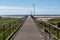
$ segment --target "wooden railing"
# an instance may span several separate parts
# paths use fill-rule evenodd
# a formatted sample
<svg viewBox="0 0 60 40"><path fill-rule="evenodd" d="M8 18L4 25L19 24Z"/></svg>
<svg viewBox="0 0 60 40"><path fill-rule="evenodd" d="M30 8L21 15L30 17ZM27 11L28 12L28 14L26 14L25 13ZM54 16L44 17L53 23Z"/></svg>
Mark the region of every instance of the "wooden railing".
<svg viewBox="0 0 60 40"><path fill-rule="evenodd" d="M45 33L48 33L48 35L45 36L48 36L49 40L52 39L52 40L59 40L60 39L60 28L57 27L57 26L55 26L47 22L41 22L39 25L44 30ZM51 37L53 37L51 38ZM49 35L49 36L48 35ZM52 39L53 38L53 39Z"/></svg>
<svg viewBox="0 0 60 40"><path fill-rule="evenodd" d="M28 17L26 16L20 19L10 21L6 23L4 23L1 25L0 26L0 40L10 40L13 36L19 29L20 27L26 19Z"/></svg>
<svg viewBox="0 0 60 40"><path fill-rule="evenodd" d="M51 24L51 23L48 22L35 20L36 18L35 19L32 15L32 17L37 24L41 31L41 28L44 32L43 33L45 37L45 40L60 40L60 28L56 26Z"/></svg>

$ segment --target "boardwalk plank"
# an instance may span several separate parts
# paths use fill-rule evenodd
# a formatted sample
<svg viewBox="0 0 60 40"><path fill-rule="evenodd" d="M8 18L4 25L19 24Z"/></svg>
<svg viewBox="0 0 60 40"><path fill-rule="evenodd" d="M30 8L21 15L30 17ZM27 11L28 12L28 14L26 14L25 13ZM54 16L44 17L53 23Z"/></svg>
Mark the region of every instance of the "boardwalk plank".
<svg viewBox="0 0 60 40"><path fill-rule="evenodd" d="M29 16L23 25L21 29L17 34L14 39L15 40L44 40L44 38L42 34L41 34L39 29L37 27L35 23L31 17Z"/></svg>

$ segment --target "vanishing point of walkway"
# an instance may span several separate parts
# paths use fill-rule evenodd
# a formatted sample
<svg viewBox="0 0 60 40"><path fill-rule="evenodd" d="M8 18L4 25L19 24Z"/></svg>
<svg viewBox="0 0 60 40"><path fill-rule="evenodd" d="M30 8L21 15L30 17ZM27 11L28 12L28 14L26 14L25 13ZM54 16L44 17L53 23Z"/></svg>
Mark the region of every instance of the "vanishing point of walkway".
<svg viewBox="0 0 60 40"><path fill-rule="evenodd" d="M39 29L37 27L33 19L29 16L28 17L22 27L17 34L14 39L15 40L44 40L44 38L42 34L41 34Z"/></svg>

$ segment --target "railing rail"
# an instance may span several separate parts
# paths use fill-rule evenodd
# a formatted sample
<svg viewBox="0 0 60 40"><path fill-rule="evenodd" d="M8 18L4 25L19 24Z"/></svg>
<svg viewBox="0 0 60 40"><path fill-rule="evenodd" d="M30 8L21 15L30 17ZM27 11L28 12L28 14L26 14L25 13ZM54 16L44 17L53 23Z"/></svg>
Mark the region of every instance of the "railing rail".
<svg viewBox="0 0 60 40"><path fill-rule="evenodd" d="M0 31L2 31L0 34L0 40L6 40L6 38L8 39L10 38L8 36L12 37L9 35L12 35L10 34L14 32L17 27L18 29L18 26L25 20L22 20L27 18L25 17L23 17L23 18L15 20L9 21L8 22L1 25L0 24L1 30ZM9 38L7 38L7 37L8 37Z"/></svg>
<svg viewBox="0 0 60 40"><path fill-rule="evenodd" d="M60 28L57 27L58 27L47 22L43 22L50 26L47 26L48 27L48 31L46 27L44 27L44 30L46 30L45 32L52 36L51 37L50 36L48 36L50 38L52 37L55 38L56 40L59 40L59 36L60 36L59 33ZM54 29L56 29L56 31L57 33L56 34L52 33L53 31L54 30L55 33L55 30ZM52 29L51 27L54 27L54 29ZM46 32L47 31L47 32ZM49 39L50 40L50 39ZM53 40L53 39L52 39Z"/></svg>
<svg viewBox="0 0 60 40"><path fill-rule="evenodd" d="M44 32L45 34L43 35L48 34L50 35L45 35L49 37L49 39L48 39L45 37L46 40L60 40L60 28L48 22L35 20L36 18L32 16L33 19L42 30L44 30L43 34ZM51 38L52 36L53 38L54 39ZM40 23L41 22L43 23ZM44 25L43 26L43 24L44 24ZM53 28L52 29L52 27L53 27ZM55 32L57 33L54 33Z"/></svg>
<svg viewBox="0 0 60 40"><path fill-rule="evenodd" d="M26 16L21 19L24 21L19 22L20 24L19 25L11 34L6 40L11 40L9 39L13 40L18 31L22 26L28 16Z"/></svg>
<svg viewBox="0 0 60 40"><path fill-rule="evenodd" d="M48 22L44 22L47 23L49 25L50 25L60 30L60 28Z"/></svg>

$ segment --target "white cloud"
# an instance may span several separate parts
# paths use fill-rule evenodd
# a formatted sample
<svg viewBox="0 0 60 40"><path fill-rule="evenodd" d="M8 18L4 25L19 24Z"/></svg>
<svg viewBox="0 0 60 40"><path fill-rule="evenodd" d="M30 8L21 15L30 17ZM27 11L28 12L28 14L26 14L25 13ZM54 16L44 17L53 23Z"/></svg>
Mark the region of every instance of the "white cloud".
<svg viewBox="0 0 60 40"><path fill-rule="evenodd" d="M3 14L1 15L6 14L21 14L24 13L22 14L26 13L29 14L31 10L33 11L33 8L20 7L16 7L4 6L0 6L0 15ZM58 13L59 14L60 13L60 9L56 9L52 8L53 9L49 8L36 8L36 11L35 9L36 14L51 14L53 13L57 14ZM33 13L34 12L32 12L32 13Z"/></svg>
<svg viewBox="0 0 60 40"><path fill-rule="evenodd" d="M24 7L16 7L4 6L0 6L0 9L28 9Z"/></svg>
<svg viewBox="0 0 60 40"><path fill-rule="evenodd" d="M21 13L25 13L25 12L29 11L28 8L22 7L14 7L4 6L0 6L0 13L5 14L16 14L17 12L17 14Z"/></svg>

